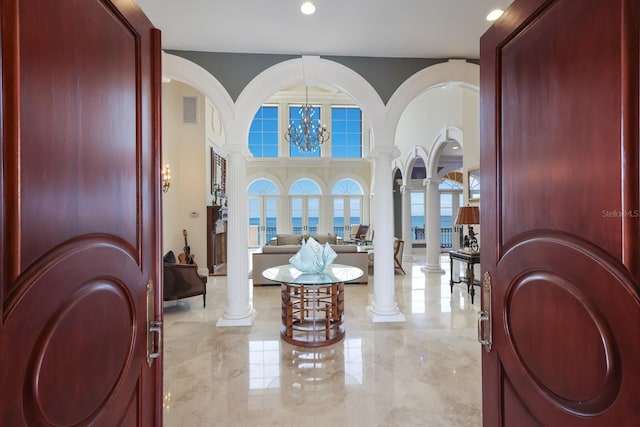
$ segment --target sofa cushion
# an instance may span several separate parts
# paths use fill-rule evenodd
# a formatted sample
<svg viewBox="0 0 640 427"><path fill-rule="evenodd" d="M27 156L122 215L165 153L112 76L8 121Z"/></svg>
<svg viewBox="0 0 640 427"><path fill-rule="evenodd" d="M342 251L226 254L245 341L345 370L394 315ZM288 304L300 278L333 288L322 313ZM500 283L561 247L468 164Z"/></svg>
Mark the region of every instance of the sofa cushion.
<svg viewBox="0 0 640 427"><path fill-rule="evenodd" d="M261 248L261 253L265 254L282 253L289 253L293 254L298 252L302 245L280 245L276 246L270 245L266 245ZM330 245L333 250L337 253L352 253L357 252L357 245Z"/></svg>
<svg viewBox="0 0 640 427"><path fill-rule="evenodd" d="M324 235L311 235L307 234L303 235L287 234L277 234L276 237L271 240L271 245L276 245L280 246L285 245L301 245L303 239L306 241L309 237L313 237L318 243L323 244L328 243L332 245L338 244L342 242L342 240L338 241L338 238L333 233L328 233Z"/></svg>
<svg viewBox="0 0 640 427"><path fill-rule="evenodd" d="M285 245L297 245L301 244L301 240L302 236L301 235L287 234L277 234L277 244L278 246Z"/></svg>
<svg viewBox="0 0 640 427"><path fill-rule="evenodd" d="M269 246L269 245L262 247L262 253L266 254L269 253L295 253L300 250L301 246L294 244L287 245Z"/></svg>
<svg viewBox="0 0 640 427"><path fill-rule="evenodd" d="M358 249L356 245L331 245L331 246L336 253L351 253L359 251L356 249Z"/></svg>
<svg viewBox="0 0 640 427"><path fill-rule="evenodd" d="M331 233L329 233L325 235L318 235L316 234L312 235L306 234L299 237L303 238L306 241L311 237L319 243L323 245L326 243L333 245L337 243L337 239L336 236Z"/></svg>
<svg viewBox="0 0 640 427"><path fill-rule="evenodd" d="M331 233L326 234L328 235L312 235L313 238L319 243L325 245L323 244L328 243L331 245L335 245L336 243L336 236Z"/></svg>

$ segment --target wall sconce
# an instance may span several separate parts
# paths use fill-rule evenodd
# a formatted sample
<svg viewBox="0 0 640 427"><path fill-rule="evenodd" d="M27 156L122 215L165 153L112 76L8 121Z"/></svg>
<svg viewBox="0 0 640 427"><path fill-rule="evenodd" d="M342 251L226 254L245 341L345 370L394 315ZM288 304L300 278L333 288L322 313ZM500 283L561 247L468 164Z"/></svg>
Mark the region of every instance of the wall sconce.
<svg viewBox="0 0 640 427"><path fill-rule="evenodd" d="M166 164L161 173L162 175L162 189L163 193L165 193L169 190L171 178L169 164Z"/></svg>

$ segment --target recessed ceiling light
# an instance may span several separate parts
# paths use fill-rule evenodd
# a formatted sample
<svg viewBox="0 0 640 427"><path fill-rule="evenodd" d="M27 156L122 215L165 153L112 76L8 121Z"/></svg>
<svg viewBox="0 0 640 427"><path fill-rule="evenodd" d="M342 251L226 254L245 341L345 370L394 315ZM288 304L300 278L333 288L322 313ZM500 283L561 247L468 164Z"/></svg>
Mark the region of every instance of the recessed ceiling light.
<svg viewBox="0 0 640 427"><path fill-rule="evenodd" d="M310 1L307 1L303 2L300 8L301 12L306 15L310 15L315 13L316 9L315 5Z"/></svg>
<svg viewBox="0 0 640 427"><path fill-rule="evenodd" d="M488 14L486 18L489 21L494 21L498 19L504 12L503 10L499 9L495 9Z"/></svg>

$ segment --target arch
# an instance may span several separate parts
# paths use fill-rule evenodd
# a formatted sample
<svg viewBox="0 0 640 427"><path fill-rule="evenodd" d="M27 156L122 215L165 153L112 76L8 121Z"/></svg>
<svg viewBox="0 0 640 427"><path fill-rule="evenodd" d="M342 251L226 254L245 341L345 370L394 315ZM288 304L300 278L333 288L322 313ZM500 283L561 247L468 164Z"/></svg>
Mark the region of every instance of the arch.
<svg viewBox="0 0 640 427"><path fill-rule="evenodd" d="M404 183L405 177L403 173L403 169L399 166L393 165L392 168L392 175L394 182L394 184L401 185L403 184L399 183L395 182L398 180L402 180Z"/></svg>
<svg viewBox="0 0 640 427"><path fill-rule="evenodd" d="M282 183L275 175L268 173L260 173L247 177L247 189L255 182L261 179L264 179L270 181L277 187L279 196L286 194L285 189Z"/></svg>
<svg viewBox="0 0 640 427"><path fill-rule="evenodd" d="M452 141L457 142L463 150L463 134L461 129L453 126L448 126L441 129L431 146L431 150L428 155L429 163L424 163L427 167L427 178L438 178L443 176L447 173L460 168L449 169L445 168L438 172L440 154L446 145Z"/></svg>
<svg viewBox="0 0 640 427"><path fill-rule="evenodd" d="M234 128L235 119L234 116L234 103L231 97L219 81L206 70L198 65L181 57L162 52L162 69L163 75L171 79L179 81L189 85L203 93L216 108L217 108L223 128L227 132Z"/></svg>
<svg viewBox="0 0 640 427"><path fill-rule="evenodd" d="M395 172L399 172L403 181L403 184L406 184L406 176L407 176L405 172L406 168L406 164L402 161L401 160L397 158L393 160L392 165L392 177L394 177L394 181L395 181L397 173Z"/></svg>
<svg viewBox="0 0 640 427"><path fill-rule="evenodd" d="M364 179L357 175L351 174L347 172L339 172L341 173L332 174L331 178L327 184L327 188L332 190L326 194L331 194L336 183L344 179L350 179L354 181L359 185L363 192L363 195L367 196L369 194L370 190L367 184Z"/></svg>
<svg viewBox="0 0 640 427"><path fill-rule="evenodd" d="M313 181L318 185L319 185L321 190L321 194L327 194L326 186L322 179L317 175L312 173L306 172L298 172L300 173L295 173L289 176L284 184L285 192L284 190L283 195L289 195L289 190L292 184L301 179L305 178L309 179Z"/></svg>
<svg viewBox="0 0 640 427"><path fill-rule="evenodd" d="M479 92L479 65L457 59L442 63L436 64L419 71L410 77L399 86L390 98L387 107L386 124L392 135L395 135L400 118L405 109L413 99L428 89L438 86L442 86L446 84L463 85Z"/></svg>
<svg viewBox="0 0 640 427"><path fill-rule="evenodd" d="M411 172L415 162L418 158L422 159L426 168L429 163L429 155L426 151L424 147L416 145L409 153L404 163L404 168L403 175L406 183L411 177Z"/></svg>
<svg viewBox="0 0 640 427"><path fill-rule="evenodd" d="M356 180L350 177L346 177L339 180L338 180L330 186L331 190L330 194L332 195L364 195L364 190L362 185ZM347 183L345 182L349 181L353 182L358 189L360 193L338 193L336 194L334 191L339 183L343 182Z"/></svg>
<svg viewBox="0 0 640 427"><path fill-rule="evenodd" d="M302 56L301 58L293 59L276 64L262 72L249 82L237 98L235 111L236 123L236 135L247 135L252 121L258 108L274 93L284 88L300 84L312 86L320 83L335 87L352 98L367 117L370 123L372 135L384 133L382 127L384 123L385 107L378 94L368 81L351 69L337 62L314 56Z"/></svg>
<svg viewBox="0 0 640 427"><path fill-rule="evenodd" d="M274 182L268 179L264 178L259 178L250 183L247 188L247 195L266 195L275 196L280 194L278 187ZM256 190L264 190L259 192L251 192L252 188ZM274 192L267 192L272 189ZM261 188L257 188L258 186L259 183Z"/></svg>
<svg viewBox="0 0 640 427"><path fill-rule="evenodd" d="M319 182L309 177L301 177L294 180L288 185L287 190L287 195L316 195L320 196L326 194L326 190L319 184ZM320 193L291 193L292 188L301 181L307 181L315 185Z"/></svg>
<svg viewBox="0 0 640 427"><path fill-rule="evenodd" d="M443 176L439 185L439 189L442 190L458 190L462 191L463 190L463 186L462 182L459 182L446 176Z"/></svg>

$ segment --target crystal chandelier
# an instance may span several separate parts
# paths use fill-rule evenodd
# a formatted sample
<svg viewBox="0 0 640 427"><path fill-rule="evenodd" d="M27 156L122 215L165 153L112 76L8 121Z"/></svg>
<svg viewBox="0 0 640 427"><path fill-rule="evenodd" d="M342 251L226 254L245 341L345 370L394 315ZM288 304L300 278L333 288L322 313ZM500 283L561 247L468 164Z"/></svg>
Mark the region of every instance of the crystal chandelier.
<svg viewBox="0 0 640 427"><path fill-rule="evenodd" d="M287 130L284 136L287 142L291 142L297 147L300 152L315 152L319 149L320 145L328 140L331 134L326 130L326 125L322 125L318 119L316 126L313 118L314 110L308 101L308 88L305 86L305 104L300 107L300 114L301 118L299 123L296 127L295 121L291 120Z"/></svg>

